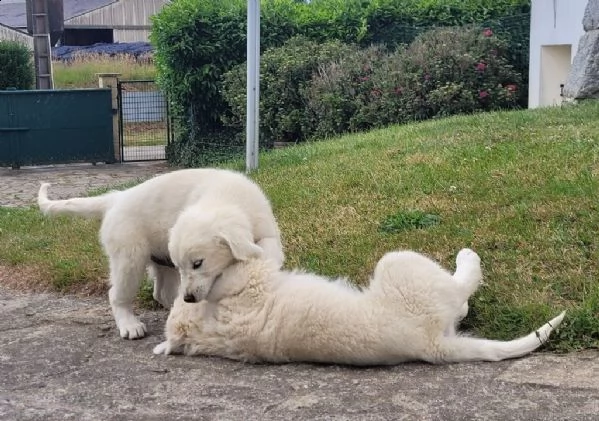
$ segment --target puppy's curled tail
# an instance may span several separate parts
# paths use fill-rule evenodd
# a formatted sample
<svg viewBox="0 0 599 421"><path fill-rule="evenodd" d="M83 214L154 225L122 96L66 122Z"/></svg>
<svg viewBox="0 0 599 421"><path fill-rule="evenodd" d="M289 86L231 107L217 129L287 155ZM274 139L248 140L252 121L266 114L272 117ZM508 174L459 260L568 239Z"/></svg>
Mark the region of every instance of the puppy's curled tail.
<svg viewBox="0 0 599 421"><path fill-rule="evenodd" d="M49 200L47 193L50 183L42 183L38 193L38 205L42 213L46 215L64 214L77 215L92 218L102 218L105 213L114 201L115 195L119 192L110 192L100 196L95 197L77 198L62 200Z"/></svg>

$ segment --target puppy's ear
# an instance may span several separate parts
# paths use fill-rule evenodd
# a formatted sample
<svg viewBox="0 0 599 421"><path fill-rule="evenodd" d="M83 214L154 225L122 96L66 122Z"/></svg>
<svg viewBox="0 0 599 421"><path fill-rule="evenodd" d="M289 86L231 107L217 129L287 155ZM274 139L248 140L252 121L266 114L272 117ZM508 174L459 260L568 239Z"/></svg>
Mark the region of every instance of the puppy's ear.
<svg viewBox="0 0 599 421"><path fill-rule="evenodd" d="M223 232L221 232L221 237L228 245L235 259L243 261L247 260L251 258L256 258L262 256L263 250L253 242L253 237L250 232L242 227L235 225L231 225Z"/></svg>

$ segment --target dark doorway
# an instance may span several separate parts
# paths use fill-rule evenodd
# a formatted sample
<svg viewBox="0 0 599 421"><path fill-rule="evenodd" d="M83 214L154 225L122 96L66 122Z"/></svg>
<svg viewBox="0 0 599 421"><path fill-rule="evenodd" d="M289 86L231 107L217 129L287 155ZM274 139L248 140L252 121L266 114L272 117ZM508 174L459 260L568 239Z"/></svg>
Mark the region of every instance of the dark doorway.
<svg viewBox="0 0 599 421"><path fill-rule="evenodd" d="M92 45L98 43L114 43L113 30L111 29L74 29L70 28L64 30L62 41L62 45L81 46Z"/></svg>

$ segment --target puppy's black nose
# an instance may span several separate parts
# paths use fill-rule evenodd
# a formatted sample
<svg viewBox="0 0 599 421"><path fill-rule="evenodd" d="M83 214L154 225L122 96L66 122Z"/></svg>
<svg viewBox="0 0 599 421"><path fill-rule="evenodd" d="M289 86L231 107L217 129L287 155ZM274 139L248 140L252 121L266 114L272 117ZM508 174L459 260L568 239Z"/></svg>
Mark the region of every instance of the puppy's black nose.
<svg viewBox="0 0 599 421"><path fill-rule="evenodd" d="M185 302L190 303L195 303L196 301L196 299L194 295L192 294L185 294L183 299L184 299Z"/></svg>

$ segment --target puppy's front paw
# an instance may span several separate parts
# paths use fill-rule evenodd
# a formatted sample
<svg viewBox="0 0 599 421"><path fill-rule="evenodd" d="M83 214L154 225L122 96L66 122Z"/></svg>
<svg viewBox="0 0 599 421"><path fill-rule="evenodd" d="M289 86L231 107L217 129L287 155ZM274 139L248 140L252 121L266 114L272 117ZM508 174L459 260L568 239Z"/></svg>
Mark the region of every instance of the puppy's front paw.
<svg viewBox="0 0 599 421"><path fill-rule="evenodd" d="M146 332L146 328L145 324L136 319L132 318L124 322L121 322L118 327L119 327L120 336L125 339L136 339L143 338Z"/></svg>
<svg viewBox="0 0 599 421"><path fill-rule="evenodd" d="M480 257L472 250L468 248L465 248L460 250L456 258L456 267L465 266L470 266L468 265L476 266L480 266Z"/></svg>
<svg viewBox="0 0 599 421"><path fill-rule="evenodd" d="M164 354L164 355L168 355L171 353L171 349L170 345L168 341L164 341L153 348L153 353L157 355Z"/></svg>

